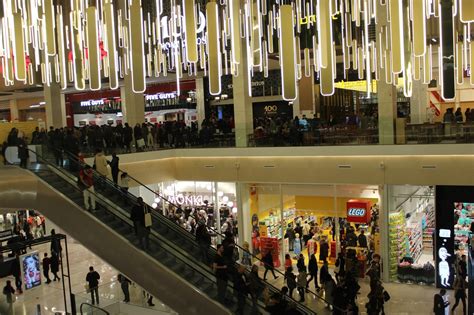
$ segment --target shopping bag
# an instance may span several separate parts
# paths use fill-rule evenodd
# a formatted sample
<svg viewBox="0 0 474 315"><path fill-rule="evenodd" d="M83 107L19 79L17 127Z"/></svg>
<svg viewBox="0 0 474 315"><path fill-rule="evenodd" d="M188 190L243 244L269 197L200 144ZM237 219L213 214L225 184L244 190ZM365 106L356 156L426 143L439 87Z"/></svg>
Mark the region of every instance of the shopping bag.
<svg viewBox="0 0 474 315"><path fill-rule="evenodd" d="M89 284L85 284L84 286L87 293L90 293L90 289Z"/></svg>
<svg viewBox="0 0 474 315"><path fill-rule="evenodd" d="M145 146L145 142L143 138L139 139L137 141L137 147L140 148L144 147Z"/></svg>
<svg viewBox="0 0 474 315"><path fill-rule="evenodd" d="M152 220L151 213L145 213L145 227L150 227L152 224Z"/></svg>

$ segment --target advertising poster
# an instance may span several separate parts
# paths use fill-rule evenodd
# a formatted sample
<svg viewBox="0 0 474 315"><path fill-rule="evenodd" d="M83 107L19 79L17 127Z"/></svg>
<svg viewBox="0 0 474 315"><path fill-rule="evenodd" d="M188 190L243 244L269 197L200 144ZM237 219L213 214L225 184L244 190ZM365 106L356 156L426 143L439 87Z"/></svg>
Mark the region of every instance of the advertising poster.
<svg viewBox="0 0 474 315"><path fill-rule="evenodd" d="M20 263L21 267L23 284L25 285L25 289L28 290L36 287L41 285L42 281L41 276L40 263L40 259L38 251L34 251L24 255L20 256Z"/></svg>
<svg viewBox="0 0 474 315"><path fill-rule="evenodd" d="M436 220L435 243L434 253L436 258L435 264L436 274L436 284L438 288L452 289L454 283L456 272L455 266L457 261L463 254L470 258L472 249L470 248L471 230L471 225L473 216L472 209L474 202L474 187L466 186L436 186L436 192L435 196L436 200ZM469 262L467 267L471 269Z"/></svg>

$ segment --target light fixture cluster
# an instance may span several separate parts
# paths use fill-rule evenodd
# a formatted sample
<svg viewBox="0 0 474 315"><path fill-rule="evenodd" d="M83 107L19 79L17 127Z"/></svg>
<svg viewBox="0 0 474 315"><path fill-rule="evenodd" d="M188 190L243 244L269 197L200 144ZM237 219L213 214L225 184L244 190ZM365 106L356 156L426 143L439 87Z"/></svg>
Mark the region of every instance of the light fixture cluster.
<svg viewBox="0 0 474 315"><path fill-rule="evenodd" d="M242 75L238 69L245 71L250 79L255 72L263 72L267 77L271 59L278 60L282 75L282 95L285 100L296 100L299 79L316 74L320 82L322 95L334 94L337 67L343 67L344 76L351 70L357 71L360 78L367 81L366 92L372 93L372 81L382 76L387 83L396 84L402 76L405 96L411 96L413 80L422 80L425 84L432 80L433 56L439 56L439 79L443 99L454 99L456 82L462 84L464 71L474 62L474 53L470 33L471 24L474 20L474 0L222 0L218 1L172 0L3 0L3 15L0 19L0 57L3 77L7 86L19 81L32 85L59 83L64 90L71 81L77 90L102 88L103 78L108 78L108 88L118 89L120 79L130 75L133 91L139 93L146 91L146 78L175 74L179 92L179 82L186 71L191 77L202 71L209 79L209 90L212 95L221 95L221 78L223 74ZM432 19L439 23L439 44L427 41L427 22ZM251 94L251 79L247 87ZM382 68L385 75L379 73Z"/></svg>

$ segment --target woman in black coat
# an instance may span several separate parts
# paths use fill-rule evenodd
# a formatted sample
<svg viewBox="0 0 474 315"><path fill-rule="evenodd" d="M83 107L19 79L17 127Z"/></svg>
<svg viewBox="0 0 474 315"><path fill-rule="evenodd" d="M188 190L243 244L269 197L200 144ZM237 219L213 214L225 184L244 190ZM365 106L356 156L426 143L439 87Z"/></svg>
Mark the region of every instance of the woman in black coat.
<svg viewBox="0 0 474 315"><path fill-rule="evenodd" d="M59 259L58 255L53 252L51 256L50 262L51 272L53 273L54 277L53 281L59 280L57 281L60 281L61 280L57 274L59 271Z"/></svg>
<svg viewBox="0 0 474 315"><path fill-rule="evenodd" d="M315 256L315 254L312 254L309 261L308 265L308 269L310 277L307 282L306 290L307 289L309 288L309 284L313 279L314 281L315 287L319 292L320 288L318 282L318 267L317 260Z"/></svg>
<svg viewBox="0 0 474 315"><path fill-rule="evenodd" d="M268 271L271 271L274 277L274 279L275 279L279 278L275 275L274 268L274 266L272 254L272 252L271 250L267 252L267 253L263 258L262 260L264 264L265 270L264 276L264 280L266 280L266 276Z"/></svg>

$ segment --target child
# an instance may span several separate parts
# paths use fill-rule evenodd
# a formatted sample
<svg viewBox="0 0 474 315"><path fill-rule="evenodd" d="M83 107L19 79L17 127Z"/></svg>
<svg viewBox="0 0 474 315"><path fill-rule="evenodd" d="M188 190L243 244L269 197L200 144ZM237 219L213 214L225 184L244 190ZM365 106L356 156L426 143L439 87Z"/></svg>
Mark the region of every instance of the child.
<svg viewBox="0 0 474 315"><path fill-rule="evenodd" d="M285 271L289 269L288 268L292 267L292 260L289 254L286 254L285 257Z"/></svg>
<svg viewBox="0 0 474 315"><path fill-rule="evenodd" d="M245 266L251 266L251 256L249 250L249 244L248 242L244 242L243 247L244 250L242 254L241 264L242 264Z"/></svg>

